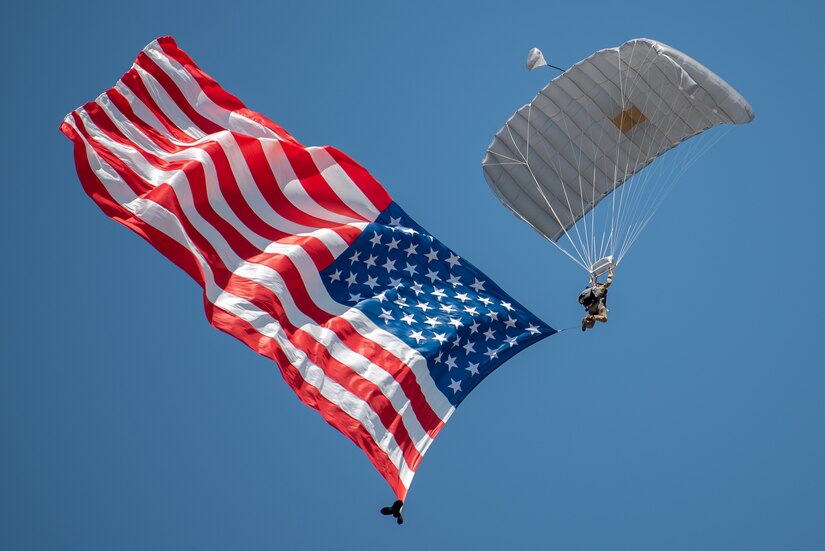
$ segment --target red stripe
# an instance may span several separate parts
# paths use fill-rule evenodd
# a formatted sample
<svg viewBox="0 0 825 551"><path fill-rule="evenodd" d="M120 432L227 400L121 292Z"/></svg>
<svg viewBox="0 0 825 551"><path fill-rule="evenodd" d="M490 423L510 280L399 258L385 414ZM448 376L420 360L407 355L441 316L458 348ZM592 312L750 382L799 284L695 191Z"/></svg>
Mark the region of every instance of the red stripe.
<svg viewBox="0 0 825 551"><path fill-rule="evenodd" d="M122 161L117 155L113 153L90 135L77 111L71 113L76 129L82 134L101 158L114 167L122 166L128 171L125 175L118 172L122 179L136 195L140 197L152 190L153 186L137 176Z"/></svg>
<svg viewBox="0 0 825 551"><path fill-rule="evenodd" d="M261 190L265 190L264 197L273 209L285 218L301 225L323 228L329 228L340 225L340 222L333 222L316 217L299 209L284 195L282 187L289 182L278 182L270 167L268 157L264 151L259 140L237 133L232 133L241 148L244 157L254 179ZM336 193L329 189L328 196L320 201L313 197L319 205L327 210L349 217L353 221L372 222L354 212L342 213L343 208L349 209ZM291 162L287 151L291 149L303 149L288 143L280 142L285 159ZM307 188L300 175L295 174L305 189Z"/></svg>
<svg viewBox="0 0 825 551"><path fill-rule="evenodd" d="M328 377L368 404L370 409L377 415L386 429L393 434L395 441L401 449L408 465L419 464L421 456L415 446L404 423L402 415L398 413L390 401L383 393L379 387L344 364L332 357L328 349L304 331L298 329L289 340L298 348L306 352L309 359L323 370Z"/></svg>
<svg viewBox="0 0 825 551"><path fill-rule="evenodd" d="M88 160L86 144L70 124L63 122L59 128L74 144L74 155L77 172L82 185L85 191L107 216L126 226L150 243L169 259L182 269L203 287L204 283L204 276L200 264L192 252L175 240L164 233L145 223L113 199L102 182L95 174Z"/></svg>
<svg viewBox="0 0 825 551"><path fill-rule="evenodd" d="M424 430L433 438L440 430L444 423L430 405L423 393L414 373L410 367L380 345L358 333L348 321L339 317L334 317L325 326L331 330L350 348L356 351L389 373L400 386L410 401L413 412Z"/></svg>
<svg viewBox="0 0 825 551"><path fill-rule="evenodd" d="M261 114L251 111L235 96L227 92L215 81L200 69L196 64L186 53L179 49L172 37L161 37L156 40L164 53L184 67L196 80L206 96L210 98L215 104L228 111L234 112L257 123L270 130L283 139L297 143L291 135L280 126Z"/></svg>
<svg viewBox="0 0 825 551"><path fill-rule="evenodd" d="M284 153L300 183L310 197L316 202L331 211L347 217L368 221L350 208L347 204L342 201L320 173L318 168L308 151L302 146L298 146L286 143L282 143Z"/></svg>
<svg viewBox="0 0 825 551"><path fill-rule="evenodd" d="M169 147L170 140L147 122L139 117L134 110L132 105L129 101L120 91L115 88L111 88L105 93L108 98L117 109L125 118L125 119L157 145L169 152L182 149L177 146L173 149ZM91 105L97 105L95 101L83 107L86 109Z"/></svg>
<svg viewBox="0 0 825 551"><path fill-rule="evenodd" d="M198 138L190 135L180 129L176 124L157 104L149 92L136 70L132 68L123 75L120 80L147 108L161 123L173 138L184 143L189 143Z"/></svg>
<svg viewBox="0 0 825 551"><path fill-rule="evenodd" d="M193 108L179 88L169 76L144 52L140 52L134 64L139 66L154 77L172 101L182 112L206 134L210 134L227 130L201 115L202 114Z"/></svg>
<svg viewBox="0 0 825 551"><path fill-rule="evenodd" d="M261 334L245 321L211 304L207 304L207 316L213 326L237 338L259 353L273 359L278 366L284 379L298 396L300 400L310 407L317 410L328 423L346 436L365 452L374 466L388 482L399 499L404 499L407 490L399 479L398 470L384 451L379 448L373 438L360 422L342 411L339 406L323 397L318 389L306 383L298 370L291 364L281 348L274 340Z"/></svg>
<svg viewBox="0 0 825 551"><path fill-rule="evenodd" d="M375 206L379 212L384 211L392 201L392 199L384 188L368 171L355 161L345 154L335 148L328 146L323 147L362 192Z"/></svg>

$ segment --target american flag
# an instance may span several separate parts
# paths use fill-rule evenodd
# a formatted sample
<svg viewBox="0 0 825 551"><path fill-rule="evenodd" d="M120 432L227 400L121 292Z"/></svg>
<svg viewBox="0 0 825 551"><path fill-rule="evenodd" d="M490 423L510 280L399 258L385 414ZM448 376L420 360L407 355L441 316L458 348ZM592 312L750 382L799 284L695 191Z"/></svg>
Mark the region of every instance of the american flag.
<svg viewBox="0 0 825 551"><path fill-rule="evenodd" d="M410 218L365 169L333 147L305 147L268 118L251 111L208 76L167 36L151 42L115 86L66 116L60 128L73 142L76 168L85 191L107 215L138 233L198 282L203 289L209 323L243 341L257 353L273 359L297 396L360 447L401 500L405 497L420 460L455 408L486 375L526 346L555 333L466 260L450 250Z"/></svg>

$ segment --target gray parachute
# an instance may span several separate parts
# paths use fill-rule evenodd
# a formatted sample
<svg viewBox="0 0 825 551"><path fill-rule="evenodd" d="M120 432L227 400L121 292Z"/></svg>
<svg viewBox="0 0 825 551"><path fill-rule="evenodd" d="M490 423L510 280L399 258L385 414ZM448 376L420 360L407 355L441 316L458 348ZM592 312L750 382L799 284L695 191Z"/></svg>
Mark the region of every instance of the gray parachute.
<svg viewBox="0 0 825 551"><path fill-rule="evenodd" d="M671 162L668 155L660 161L652 162L674 147L718 125L748 123L755 117L747 101L722 79L690 57L662 43L643 38L631 40L618 47L601 50L574 65L546 85L532 101L515 112L495 136L482 161L485 179L504 205L591 273L604 270L618 264L678 177L708 146L692 148ZM541 52L534 48L528 56L528 70L545 64ZM652 169L661 163L665 167L655 173Z"/></svg>

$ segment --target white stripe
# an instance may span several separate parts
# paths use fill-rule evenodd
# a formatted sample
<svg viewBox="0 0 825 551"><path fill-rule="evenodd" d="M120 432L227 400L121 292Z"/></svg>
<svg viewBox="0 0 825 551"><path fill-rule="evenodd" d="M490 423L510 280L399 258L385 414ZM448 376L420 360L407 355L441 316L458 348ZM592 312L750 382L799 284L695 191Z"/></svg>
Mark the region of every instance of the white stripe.
<svg viewBox="0 0 825 551"><path fill-rule="evenodd" d="M96 154L87 143L86 151L90 166L114 199L154 228L174 239L194 254L204 273L205 291L210 301L220 308L235 315L253 325L261 334L274 339L282 348L292 364L299 372L304 380L317 389L327 399L353 418L359 421L373 438L380 449L386 453L393 464L399 468L400 478L405 487L409 487L414 471L407 465L402 452L394 438L368 404L327 377L321 368L311 362L303 351L294 347L278 322L249 302L224 291L217 286L209 266L186 235L179 221L175 215L153 201L135 196L131 189L124 183L115 170ZM85 138L78 131L78 135L85 142ZM429 447L429 442L424 442L424 448Z"/></svg>
<svg viewBox="0 0 825 551"><path fill-rule="evenodd" d="M204 137L207 134L201 129L179 108L177 103L168 94L160 83L149 73L135 63L132 67L143 82L150 95L154 100L158 109L160 109L172 123L177 128L196 139Z"/></svg>
<svg viewBox="0 0 825 551"><path fill-rule="evenodd" d="M342 223L348 223L352 218L329 210L318 204L308 193L294 171L281 142L274 140L259 140L271 171L279 185L291 203L300 210L322 219L338 221ZM351 188L336 189L337 198L348 205L350 197L355 195L355 191L360 192L353 184ZM376 212L375 216L364 216L367 220L372 221L381 213ZM286 147L297 147L292 144Z"/></svg>
<svg viewBox="0 0 825 551"><path fill-rule="evenodd" d="M407 463L392 433L386 429L378 416L368 404L326 376L323 369L312 363L303 351L294 347L286 337L280 324L266 313L239 297L223 292L216 296L207 292L208 299L218 307L246 321L260 333L275 340L281 347L291 363L306 382L316 388L326 399L335 404L343 411L360 422L373 438L380 449L386 453L392 462L399 470L399 477L405 487L409 487L414 473ZM216 290L211 284L207 289Z"/></svg>
<svg viewBox="0 0 825 551"><path fill-rule="evenodd" d="M293 180L285 179L273 169L273 165L282 166L291 166L278 141L270 139L258 139L259 143L275 180L287 201L302 213L328 222L332 225L347 225L364 222L361 218L342 215L324 208L309 197L301 184L292 172ZM232 144L224 147L236 177L240 175L239 181L244 180L249 182L253 185L241 187L246 195L247 188L254 188L256 204L262 202L273 212L271 208L260 193L260 189L254 180L237 142L233 137ZM275 213L278 218L284 220L284 231L291 233L300 233L290 229L286 229L286 224L292 224L299 228L298 223L287 221ZM272 148L277 151L275 159L268 149ZM345 196L339 196L339 200L345 201Z"/></svg>
<svg viewBox="0 0 825 551"><path fill-rule="evenodd" d="M113 89L122 94L131 107L137 117L143 121L149 126L162 135L173 141L177 144L181 144L164 125L151 109L120 80L115 85ZM99 103L102 98L107 98L106 93L100 95L95 102Z"/></svg>
<svg viewBox="0 0 825 551"><path fill-rule="evenodd" d="M326 147L306 147L321 174L336 194L344 200L350 208L368 220L374 221L381 214L376 207L363 193L359 187L354 183L339 164L330 155Z"/></svg>
<svg viewBox="0 0 825 551"><path fill-rule="evenodd" d="M155 39L143 50L175 83L189 102L200 114L224 128L256 138L267 138L280 139L278 134L272 130L236 112L225 109L214 103L204 92L196 80L185 67L166 54Z"/></svg>

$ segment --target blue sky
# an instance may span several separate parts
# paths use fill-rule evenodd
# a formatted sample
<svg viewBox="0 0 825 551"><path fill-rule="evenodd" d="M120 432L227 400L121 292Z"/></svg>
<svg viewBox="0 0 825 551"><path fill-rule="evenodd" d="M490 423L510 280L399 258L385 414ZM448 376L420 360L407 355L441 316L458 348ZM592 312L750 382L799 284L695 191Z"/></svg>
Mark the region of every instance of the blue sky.
<svg viewBox="0 0 825 551"><path fill-rule="evenodd" d="M633 2L384 3L287 3L145 2L117 7L108 2L80 2L41 9L23 3L7 8L2 37L5 65L4 197L0 229L6 302L0 354L0 548L13 550L511 548L674 550L812 550L825 548L825 374L821 340L822 204L823 61L819 53L825 8L814 2L765 3L701 1L677 4ZM70 143L56 129L64 115L115 83L148 41L168 34L225 88L309 145L333 144L369 169L418 223L485 272L526 307L555 327L575 326L581 315L575 299L585 281L580 269L500 206L483 179L480 161L491 137L512 112L531 98L552 73L523 70L528 48L540 46L553 64L568 66L598 49L643 36L662 41L700 60L745 95L757 113L754 123L733 129L684 176L619 269L611 296L611 322L586 335L572 330L542 341L503 365L464 401L423 460L404 509L409 522L400 528L376 513L393 495L358 449L297 400L271 363L207 324L198 286L137 236L106 218L83 192L74 171Z"/></svg>

